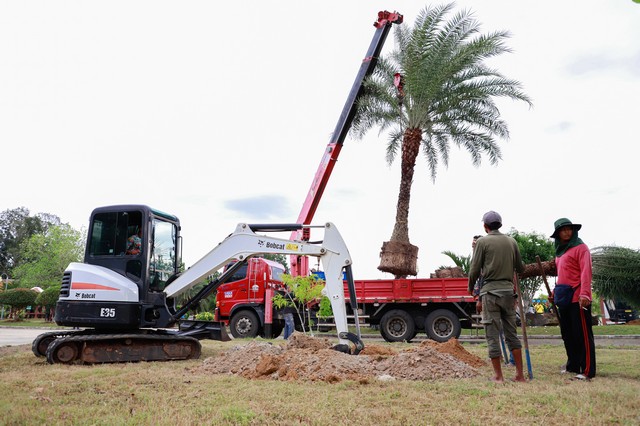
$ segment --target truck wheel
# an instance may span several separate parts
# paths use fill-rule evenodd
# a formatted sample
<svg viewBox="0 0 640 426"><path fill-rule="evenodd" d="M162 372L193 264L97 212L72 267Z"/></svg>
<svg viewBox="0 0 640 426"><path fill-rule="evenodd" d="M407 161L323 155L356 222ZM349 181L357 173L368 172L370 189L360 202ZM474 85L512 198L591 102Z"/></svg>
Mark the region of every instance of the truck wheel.
<svg viewBox="0 0 640 426"><path fill-rule="evenodd" d="M410 341L415 335L415 324L411 316L403 310L392 310L383 315L380 322L380 331L383 338L389 342L395 342Z"/></svg>
<svg viewBox="0 0 640 426"><path fill-rule="evenodd" d="M425 329L428 336L431 339L438 342L445 342L452 338L459 338L461 331L461 325L459 319L454 313L447 309L439 309L430 313L425 320Z"/></svg>
<svg viewBox="0 0 640 426"><path fill-rule="evenodd" d="M257 336L260 330L260 324L257 316L253 311L247 310L241 310L233 315L230 322L230 329L234 338L253 338Z"/></svg>

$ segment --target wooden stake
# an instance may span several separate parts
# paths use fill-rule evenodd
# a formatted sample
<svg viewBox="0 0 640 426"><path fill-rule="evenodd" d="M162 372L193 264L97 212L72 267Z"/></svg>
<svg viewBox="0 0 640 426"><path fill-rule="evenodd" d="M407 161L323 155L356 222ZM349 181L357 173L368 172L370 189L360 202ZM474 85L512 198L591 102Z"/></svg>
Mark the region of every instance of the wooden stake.
<svg viewBox="0 0 640 426"><path fill-rule="evenodd" d="M531 362L528 344L528 339L526 329L526 317L524 311L524 307L520 287L519 281L517 276L514 272L514 281L518 297L518 306L520 313L521 324L525 349L525 353L527 365L528 373L529 380L533 380L533 375Z"/></svg>

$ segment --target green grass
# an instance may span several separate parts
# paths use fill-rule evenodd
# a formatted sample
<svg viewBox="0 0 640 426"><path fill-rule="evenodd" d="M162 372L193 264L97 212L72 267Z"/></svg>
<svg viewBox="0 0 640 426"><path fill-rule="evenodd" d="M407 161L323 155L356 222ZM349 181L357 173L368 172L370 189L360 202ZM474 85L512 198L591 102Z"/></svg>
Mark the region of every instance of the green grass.
<svg viewBox="0 0 640 426"><path fill-rule="evenodd" d="M47 322L42 319L25 319L20 321L16 321L4 319L5 320L0 320L0 327L13 327L36 328L45 328L58 329L71 328L58 326L55 322Z"/></svg>
<svg viewBox="0 0 640 426"><path fill-rule="evenodd" d="M620 325L593 326L594 335L640 335L640 325L618 324ZM15 327L65 329L70 327L61 327L53 322L46 322L42 319L26 319L28 320L18 321L0 320L0 327ZM527 335L539 335L560 336L559 326L542 326L540 327L527 327ZM367 335L380 335L379 331L368 327L361 327L361 333ZM475 336L476 330L462 329L462 336ZM483 330L478 330L478 335L484 336ZM335 331L328 333L317 333L322 335L327 334L335 334ZM351 331L355 332L355 327L350 327Z"/></svg>
<svg viewBox="0 0 640 426"><path fill-rule="evenodd" d="M593 330L594 336L619 336L640 335L640 325L634 325L621 324L617 325L593 326ZM560 330L558 326L546 326L532 327L530 326L526 328L528 336L560 336ZM461 336L475 336L476 332L480 336L484 336L484 329L474 330L462 330ZM521 335L522 331L519 326L518 331Z"/></svg>
<svg viewBox="0 0 640 426"><path fill-rule="evenodd" d="M640 325L633 325L622 324L618 325L593 326L593 332L595 336L612 335L640 335ZM558 326L545 326L543 327L527 327L527 333L533 335L560 335L560 331Z"/></svg>
<svg viewBox="0 0 640 426"><path fill-rule="evenodd" d="M492 372L490 366L482 367L480 376L472 379L453 379L434 381L401 381L360 383L345 381L334 384L314 382L251 380L235 376L204 374L199 368L205 358L218 356L223 351L248 341L225 342L203 341L203 354L201 360L88 366L49 365L43 359L34 357L27 344L0 350L0 410L3 414L2 424L137 425L173 424L182 425L206 424L225 425L288 425L295 424L330 425L499 424L639 424L640 417L640 347L597 347L598 375L592 382L572 382L558 372L565 359L563 345L537 345L530 349L534 378L530 383L496 385L486 381ZM487 352L486 343L464 345L467 350L484 358ZM506 377L513 375L513 368L506 368ZM409 344L394 344L400 349Z"/></svg>

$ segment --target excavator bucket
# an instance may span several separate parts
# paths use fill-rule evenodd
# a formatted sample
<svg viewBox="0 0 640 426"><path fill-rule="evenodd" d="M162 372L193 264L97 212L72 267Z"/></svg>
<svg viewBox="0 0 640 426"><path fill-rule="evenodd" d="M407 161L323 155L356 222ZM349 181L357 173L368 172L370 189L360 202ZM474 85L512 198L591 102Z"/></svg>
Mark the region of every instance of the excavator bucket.
<svg viewBox="0 0 640 426"><path fill-rule="evenodd" d="M209 332L209 338L213 340L224 341L230 341L231 339L227 332L225 325L222 323L216 322L215 325L208 327L207 329Z"/></svg>
<svg viewBox="0 0 640 426"><path fill-rule="evenodd" d="M179 334L183 336L191 336L197 338L198 340L207 339L222 341L230 341L231 339L227 332L225 324L221 322L192 320L182 320L179 324Z"/></svg>

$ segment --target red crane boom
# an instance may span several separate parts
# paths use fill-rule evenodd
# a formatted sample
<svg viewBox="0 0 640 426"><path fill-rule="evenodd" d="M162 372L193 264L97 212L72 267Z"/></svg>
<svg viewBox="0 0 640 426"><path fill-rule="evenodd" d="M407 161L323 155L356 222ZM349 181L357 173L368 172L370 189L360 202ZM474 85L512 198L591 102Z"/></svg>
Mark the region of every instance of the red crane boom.
<svg viewBox="0 0 640 426"><path fill-rule="evenodd" d="M393 23L401 25L404 16L396 12L379 11L377 21L373 23L376 29L368 50L363 60L330 141L325 150L296 223L301 224L310 224L313 218L338 157L345 139L351 126L356 113L357 102L363 91L363 84L366 78L373 72L389 31ZM309 271L308 258L304 256L290 256L291 272L293 276L307 276ZM303 228L291 233L291 239L303 240L308 241L310 237L310 228Z"/></svg>

